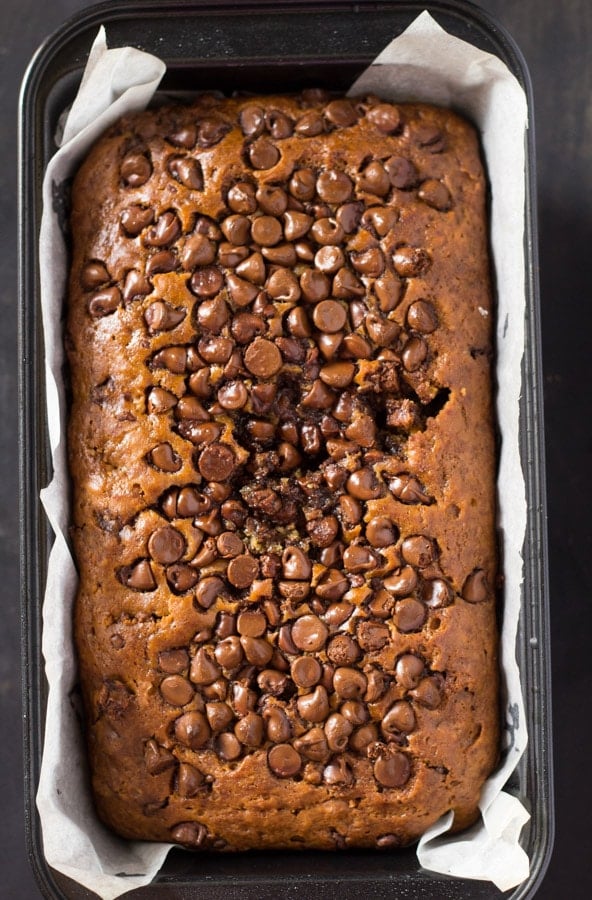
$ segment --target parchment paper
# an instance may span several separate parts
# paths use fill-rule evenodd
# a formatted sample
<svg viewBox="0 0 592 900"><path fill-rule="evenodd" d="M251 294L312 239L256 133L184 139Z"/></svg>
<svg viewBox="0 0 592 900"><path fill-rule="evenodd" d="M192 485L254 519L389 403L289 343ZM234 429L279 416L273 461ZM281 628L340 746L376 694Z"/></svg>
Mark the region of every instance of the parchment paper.
<svg viewBox="0 0 592 900"><path fill-rule="evenodd" d="M499 60L444 32L426 11L400 36L392 41L350 89L351 96L371 92L392 100L423 100L453 107L469 116L480 128L492 190L491 237L498 293L498 420L503 437L499 477L500 523L503 535L505 592L501 658L507 696L506 741L501 766L485 785L481 803L482 821L456 839L445 836L453 816L446 816L419 841L417 855L423 867L455 876L490 880L505 891L527 878L530 863L517 841L528 814L515 798L501 790L525 749L527 738L515 647L522 575L521 551L526 525L525 492L519 457L518 424L524 330L524 139L527 122L526 98L517 81ZM47 863L108 900L153 880L171 845L123 841L104 828L96 817L88 789L85 754L75 698L76 670L72 647L72 607L77 577L67 542L69 506L65 448L65 412L62 335L67 259L64 239L63 192L85 153L102 132L122 114L147 106L166 68L160 60L132 48L107 50L105 31L101 29L93 46L78 96L62 126L59 150L48 166L43 187L44 210L40 236L41 295L45 341L48 418L54 471L52 483L42 492L42 501L56 536L50 559L43 615L43 646L49 690L43 760L37 800Z"/></svg>

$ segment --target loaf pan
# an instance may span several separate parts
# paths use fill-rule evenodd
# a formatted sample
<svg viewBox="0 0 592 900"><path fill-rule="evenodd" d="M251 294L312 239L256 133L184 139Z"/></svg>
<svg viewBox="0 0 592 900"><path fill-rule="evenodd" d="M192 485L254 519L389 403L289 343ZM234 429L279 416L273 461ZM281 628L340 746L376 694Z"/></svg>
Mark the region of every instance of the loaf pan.
<svg viewBox="0 0 592 900"><path fill-rule="evenodd" d="M391 38L401 33L424 8L450 33L502 59L527 93L530 125L527 138L525 259L526 263L526 323L521 396L521 450L528 509L521 618L517 644L528 721L529 745L507 787L526 807L532 816L520 839L531 862L530 878L506 895L489 882L450 878L422 871L413 848L390 854L359 850L337 855L310 851L198 856L174 849L152 885L129 892L126 896L155 900L240 897L276 900L280 897L329 899L351 897L475 900L505 896L516 900L533 896L545 872L551 851L554 827L551 748L550 663L541 363L536 226L534 148L531 84L523 58L509 35L483 11L466 2L276 2L191 3L162 0L118 0L88 8L73 18L43 44L30 65L22 87L20 115L20 261L19 265L20 451L20 492L25 790L27 839L31 863L44 896L55 898L91 898L95 895L49 867L45 860L35 802L43 742L46 692L41 651L41 607L52 535L38 496L52 476L47 436L37 241L41 214L41 190L44 167L55 150L53 138L59 116L75 96L91 44L101 23L106 26L110 46L132 45L161 57L168 67L160 89L166 93L204 89L285 92L318 86L345 91Z"/></svg>

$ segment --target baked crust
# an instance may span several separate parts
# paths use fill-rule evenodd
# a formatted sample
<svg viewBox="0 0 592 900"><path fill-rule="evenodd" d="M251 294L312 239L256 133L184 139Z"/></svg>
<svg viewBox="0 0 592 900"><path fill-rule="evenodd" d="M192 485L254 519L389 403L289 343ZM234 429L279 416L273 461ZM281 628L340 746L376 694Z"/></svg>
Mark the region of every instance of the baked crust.
<svg viewBox="0 0 592 900"><path fill-rule="evenodd" d="M373 98L351 101L309 91L297 97L199 98L193 106L153 110L120 120L94 147L75 178L71 221L73 245L67 336L72 392L68 453L74 490L72 535L80 574L75 627L95 798L100 817L122 835L217 849L405 845L452 808L457 829L475 820L481 787L498 758L498 716L494 456L491 370L492 302L488 261L484 178L475 131L451 111L415 104L392 106Z"/></svg>

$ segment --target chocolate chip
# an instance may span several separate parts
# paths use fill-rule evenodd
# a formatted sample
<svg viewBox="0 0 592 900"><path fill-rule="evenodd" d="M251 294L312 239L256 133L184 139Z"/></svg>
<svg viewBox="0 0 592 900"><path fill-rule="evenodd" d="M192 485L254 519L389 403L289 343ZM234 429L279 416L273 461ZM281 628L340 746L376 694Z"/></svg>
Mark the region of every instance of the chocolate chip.
<svg viewBox="0 0 592 900"><path fill-rule="evenodd" d="M295 621L292 627L291 636L293 642L296 647L301 650L311 652L316 652L320 650L324 647L329 633L327 627L321 619L314 615L303 615Z"/></svg>
<svg viewBox="0 0 592 900"><path fill-rule="evenodd" d="M161 651L159 655L159 661L158 663L160 670L168 674L178 674L184 670L189 664L189 656L187 651L182 648Z"/></svg>
<svg viewBox="0 0 592 900"><path fill-rule="evenodd" d="M320 198L326 202L332 204L343 203L351 198L353 191L353 183L346 173L338 170L330 169L319 175L316 182L316 190Z"/></svg>
<svg viewBox="0 0 592 900"><path fill-rule="evenodd" d="M125 278L123 293L123 297L126 304L131 302L148 294L153 290L147 278L141 273L134 269L130 269Z"/></svg>
<svg viewBox="0 0 592 900"><path fill-rule="evenodd" d="M381 275L384 270L385 264L384 257L380 248L375 247L358 253L351 253L351 262L354 269L364 275L370 277L377 277Z"/></svg>
<svg viewBox="0 0 592 900"><path fill-rule="evenodd" d="M239 638L235 635L231 635L218 643L214 652L216 659L220 666L226 669L231 669L235 668L241 664L244 658L242 649Z"/></svg>
<svg viewBox="0 0 592 900"><path fill-rule="evenodd" d="M258 575L259 567L258 561L253 557L248 554L240 554L232 559L228 565L227 574L227 578L232 585L238 588L245 588L249 587Z"/></svg>
<svg viewBox="0 0 592 900"><path fill-rule="evenodd" d="M462 596L465 601L472 603L477 603L486 601L490 596L490 590L485 570L477 568L465 580L462 590Z"/></svg>
<svg viewBox="0 0 592 900"><path fill-rule="evenodd" d="M223 121L213 118L203 118L199 124L198 129L198 143L200 147L209 148L219 143L232 127L229 124Z"/></svg>
<svg viewBox="0 0 592 900"><path fill-rule="evenodd" d="M371 108L365 117L383 134L392 134L399 130L401 123L401 118L398 108L390 104L382 103Z"/></svg>
<svg viewBox="0 0 592 900"><path fill-rule="evenodd" d="M324 122L320 113L315 110L310 110L301 117L296 124L295 129L296 133L302 136L311 137L321 134L324 130Z"/></svg>
<svg viewBox="0 0 592 900"><path fill-rule="evenodd" d="M393 255L393 263L396 273L402 277L416 277L425 273L431 264L431 258L428 252L422 248L403 245L396 250Z"/></svg>
<svg viewBox="0 0 592 900"><path fill-rule="evenodd" d="M266 290L270 297L277 301L295 303L300 297L301 291L297 277L291 270L284 268L278 268L272 274L268 280L266 286Z"/></svg>
<svg viewBox="0 0 592 900"><path fill-rule="evenodd" d="M390 788L396 788L404 786L409 780L411 773L411 767L408 759L406 755L398 751L385 756L379 756L374 765L374 775L377 781L384 786Z"/></svg>
<svg viewBox="0 0 592 900"><path fill-rule="evenodd" d="M314 256L315 265L319 272L328 275L334 274L340 271L344 265L345 261L345 256L343 250L338 246L329 245L321 247ZM327 278L327 290L324 296L328 296L330 289L330 284ZM323 299L322 297L316 298L307 298L308 299Z"/></svg>
<svg viewBox="0 0 592 900"><path fill-rule="evenodd" d="M138 235L154 221L154 213L152 209L143 207L139 205L133 205L126 208L121 214L120 221L123 229L128 236L134 237Z"/></svg>
<svg viewBox="0 0 592 900"><path fill-rule="evenodd" d="M349 602L342 602L332 603L326 611L324 617L325 620L332 630L336 629L346 621L352 615L354 608Z"/></svg>
<svg viewBox="0 0 592 900"><path fill-rule="evenodd" d="M242 753L242 749L240 741L235 735L227 732L224 732L216 737L214 744L216 752L223 760L230 761L238 759Z"/></svg>
<svg viewBox="0 0 592 900"><path fill-rule="evenodd" d="M438 552L436 544L432 539L422 535L412 535L404 540L401 546L401 553L406 562L413 566L420 568L424 568L432 564L438 558Z"/></svg>
<svg viewBox="0 0 592 900"><path fill-rule="evenodd" d="M444 212L449 210L452 206L452 199L449 190L441 181L434 179L428 179L422 183L418 191L418 197L429 206L439 211Z"/></svg>
<svg viewBox="0 0 592 900"><path fill-rule="evenodd" d="M343 699L358 699L364 696L367 685L367 680L364 674L356 669L342 666L337 668L333 677L333 687L338 696Z"/></svg>
<svg viewBox="0 0 592 900"><path fill-rule="evenodd" d="M152 167L148 157L140 153L134 152L126 155L122 161L120 168L120 175L125 184L131 187L139 187L146 183L152 173Z"/></svg>
<svg viewBox="0 0 592 900"><path fill-rule="evenodd" d="M305 236L309 230L314 221L312 217L302 212L291 210L287 210L284 215L284 226L283 230L286 240L291 241L296 241Z"/></svg>
<svg viewBox="0 0 592 900"><path fill-rule="evenodd" d="M427 610L423 603L413 597L408 597L397 602L393 616L393 621L400 632L407 633L417 631L422 627L425 622L427 615Z"/></svg>
<svg viewBox="0 0 592 900"><path fill-rule="evenodd" d="M334 761L327 765L323 771L323 779L327 784L334 785L341 785L350 784L353 780L353 774L350 768L347 764L343 756L334 759Z"/></svg>
<svg viewBox="0 0 592 900"><path fill-rule="evenodd" d="M184 308L176 308L163 301L159 300L149 305L144 313L144 317L148 327L149 332L153 334L162 331L169 331L173 329L185 319L186 311Z"/></svg>
<svg viewBox="0 0 592 900"><path fill-rule="evenodd" d="M392 545L396 542L398 535L398 530L396 526L390 518L386 516L375 516L366 524L366 538L373 547L383 548Z"/></svg>
<svg viewBox="0 0 592 900"><path fill-rule="evenodd" d="M288 717L282 708L274 706L265 709L263 713L264 723L265 721L267 739L277 744L282 744L291 737L292 731Z"/></svg>
<svg viewBox="0 0 592 900"><path fill-rule="evenodd" d="M432 332L438 327L438 318L435 310L432 304L427 301L419 299L410 305L407 312L407 323L408 327L421 333L427 334Z"/></svg>
<svg viewBox="0 0 592 900"><path fill-rule="evenodd" d="M224 268L235 268L249 256L249 248L245 246L234 245L228 242L221 242L218 247L218 261Z"/></svg>
<svg viewBox="0 0 592 900"><path fill-rule="evenodd" d="M193 750L200 749L209 739L211 735L211 729L204 714L200 712L192 710L184 714L177 719L174 724L174 730L176 739L181 743Z"/></svg>
<svg viewBox="0 0 592 900"><path fill-rule="evenodd" d="M262 671L257 677L257 683L259 687L263 692L272 696L280 696L285 692L288 682L287 676L283 673L274 669L270 668Z"/></svg>
<svg viewBox="0 0 592 900"><path fill-rule="evenodd" d="M166 571L167 580L173 589L179 593L183 593L191 589L196 583L198 579L198 574L194 567L187 564L177 563L168 567Z"/></svg>
<svg viewBox="0 0 592 900"><path fill-rule="evenodd" d="M395 322L370 312L365 318L364 322L368 335L374 343L380 347L390 347L395 345L401 330L399 325Z"/></svg>
<svg viewBox="0 0 592 900"><path fill-rule="evenodd" d="M258 288L247 280L244 280L232 274L227 276L226 282L231 298L235 305L241 307L246 306L254 300L258 293Z"/></svg>
<svg viewBox="0 0 592 900"><path fill-rule="evenodd" d="M256 638L245 636L240 638L240 642L248 662L252 665L263 668L269 664L273 655L273 647L263 638Z"/></svg>
<svg viewBox="0 0 592 900"><path fill-rule="evenodd" d="M269 378L278 372L282 365L282 359L281 354L275 344L268 340L263 338L256 338L250 346L246 350L244 359L247 369L253 374L261 378Z"/></svg>
<svg viewBox="0 0 592 900"><path fill-rule="evenodd" d="M190 702L194 695L194 691L188 680L181 675L175 674L166 677L160 684L160 691L162 696L166 702L174 706L183 706Z"/></svg>
<svg viewBox="0 0 592 900"><path fill-rule="evenodd" d="M329 280L323 272L312 269L305 269L300 276L300 285L302 294L307 301L313 303L320 301L324 301L329 294L330 290L330 284Z"/></svg>
<svg viewBox="0 0 592 900"><path fill-rule="evenodd" d="M356 499L365 500L373 499L377 497L381 494L381 485L372 469L367 467L364 467L350 474L346 485L348 493Z"/></svg>
<svg viewBox="0 0 592 900"><path fill-rule="evenodd" d="M238 182L232 186L228 192L227 199L228 204L232 211L238 213L246 215L255 212L257 206L255 186L248 182Z"/></svg>
<svg viewBox="0 0 592 900"><path fill-rule="evenodd" d="M327 646L327 656L332 663L339 666L347 666L357 661L361 654L360 648L357 642L348 634L339 634L331 638Z"/></svg>
<svg viewBox="0 0 592 900"><path fill-rule="evenodd" d="M412 132L412 137L419 146L427 148L431 152L440 152L444 146L444 137L438 126L431 124L417 126Z"/></svg>
<svg viewBox="0 0 592 900"><path fill-rule="evenodd" d="M198 460L198 467L202 476L208 481L222 482L231 476L234 471L236 464L235 456L232 450L226 445L214 442L205 447L201 453Z"/></svg>
<svg viewBox="0 0 592 900"><path fill-rule="evenodd" d="M416 688L425 670L425 665L423 660L415 654L407 653L399 657L396 663L395 670L397 683L406 689Z"/></svg>
<svg viewBox="0 0 592 900"><path fill-rule="evenodd" d="M167 347L162 350L157 352L152 359L152 363L155 368L165 368L175 374L184 374L187 362L187 350L183 347Z"/></svg>
<svg viewBox="0 0 592 900"><path fill-rule="evenodd" d="M327 743L330 750L341 753L345 751L348 745L348 741L353 729L353 725L340 713L332 713L327 719L324 726L324 730L327 737Z"/></svg>
<svg viewBox="0 0 592 900"><path fill-rule="evenodd" d="M334 601L339 600L348 589L349 584L344 574L337 569L330 568L323 574L316 587L316 592L323 600Z"/></svg>
<svg viewBox="0 0 592 900"><path fill-rule="evenodd" d="M377 557L370 548L356 544L350 544L345 550L343 556L343 566L348 572L357 573L370 570L375 568L378 562Z"/></svg>
<svg viewBox="0 0 592 900"><path fill-rule="evenodd" d="M242 744L249 747L259 747L263 741L264 733L263 721L262 717L254 712L249 712L237 722L234 728L235 735Z"/></svg>
<svg viewBox="0 0 592 900"><path fill-rule="evenodd" d="M220 675L220 670L218 666L209 656L205 648L201 647L197 652L192 661L190 672L190 678L193 683L200 685L209 685L216 681Z"/></svg>
<svg viewBox="0 0 592 900"><path fill-rule="evenodd" d="M321 665L315 657L309 656L300 656L292 663L290 675L295 684L302 688L309 688L314 686L320 680L322 673Z"/></svg>
<svg viewBox="0 0 592 900"><path fill-rule="evenodd" d="M156 221L154 227L148 230L144 237L144 245L149 246L164 247L169 245L175 241L181 234L181 224L177 215L173 210L168 210L161 214Z"/></svg>
<svg viewBox="0 0 592 900"><path fill-rule="evenodd" d="M357 186L359 190L373 194L380 197L385 197L389 192L391 188L391 182L388 174L385 168L381 162L377 160L372 160L365 168L360 175L357 182Z"/></svg>
<svg viewBox="0 0 592 900"><path fill-rule="evenodd" d="M227 217L223 222L221 228L224 235L230 243L239 246L249 244L251 235L251 223L248 217L239 214L235 214Z"/></svg>
<svg viewBox="0 0 592 900"><path fill-rule="evenodd" d="M197 140L197 128L195 124L191 123L185 123L177 127L167 134L167 140L176 146L182 147L189 149L193 147Z"/></svg>
<svg viewBox="0 0 592 900"><path fill-rule="evenodd" d="M290 180L288 188L291 195L301 201L306 201L310 200L314 197L316 184L316 178L314 172L310 169L299 169L294 172Z"/></svg>
<svg viewBox="0 0 592 900"><path fill-rule="evenodd" d="M401 356L402 361L405 369L410 372L414 372L418 370L424 362L427 356L428 349L424 340L419 337L411 337L406 343Z"/></svg>
<svg viewBox="0 0 592 900"><path fill-rule="evenodd" d="M301 756L314 762L325 763L331 755L324 730L317 725L306 732L299 738L294 741L294 747Z"/></svg>
<svg viewBox="0 0 592 900"><path fill-rule="evenodd" d="M265 615L261 611L253 609L254 610L245 610L240 613L237 620L237 629L240 635L254 637L259 637L265 634L267 623Z"/></svg>
<svg viewBox="0 0 592 900"><path fill-rule="evenodd" d="M332 294L336 297L347 300L356 297L363 297L365 293L364 285L360 282L354 273L346 267L342 267L337 272L333 280L332 290ZM357 321L354 312L355 306L350 303L350 314L353 326L358 327L362 320Z"/></svg>
<svg viewBox="0 0 592 900"><path fill-rule="evenodd" d="M347 313L343 306L338 302L334 300L323 300L314 307L313 318L314 323L321 332L334 333L340 331L345 325L347 318Z"/></svg>
<svg viewBox="0 0 592 900"><path fill-rule="evenodd" d="M369 359L372 355L372 348L369 342L361 335L354 333L349 333L343 339L343 344L340 355L346 358L357 359Z"/></svg>
<svg viewBox="0 0 592 900"><path fill-rule="evenodd" d="M414 569L409 565L397 569L390 575L383 582L385 588L392 594L398 597L409 596L415 589L418 582L417 575Z"/></svg>
<svg viewBox="0 0 592 900"><path fill-rule="evenodd" d="M120 290L116 287L111 287L94 294L90 298L88 302L88 308L90 315L94 318L100 318L112 314L121 305L122 297Z"/></svg>
<svg viewBox="0 0 592 900"><path fill-rule="evenodd" d="M299 696L297 700L297 707L300 717L310 722L317 723L324 721L327 717L330 710L327 692L324 686L318 684L312 693Z"/></svg>
<svg viewBox="0 0 592 900"><path fill-rule="evenodd" d="M203 190L204 184L203 173L199 161L192 158L174 157L169 160L167 165L167 169L172 176L185 187L191 190Z"/></svg>
<svg viewBox="0 0 592 900"><path fill-rule="evenodd" d="M437 578L424 581L422 586L421 595L422 602L432 609L444 608L452 603L454 598L452 590L448 583L442 579Z"/></svg>
<svg viewBox="0 0 592 900"><path fill-rule="evenodd" d="M294 128L293 122L286 114L279 110L269 110L266 114L265 120L267 128L272 137L277 140L282 140L292 135Z"/></svg>
<svg viewBox="0 0 592 900"><path fill-rule="evenodd" d="M358 117L358 113L353 103L350 100L343 98L333 100L327 104L324 110L324 114L330 123L337 127L348 127L354 125L357 121Z"/></svg>
<svg viewBox="0 0 592 900"><path fill-rule="evenodd" d="M156 274L174 271L177 267L177 258L174 252L167 250L162 250L151 255L146 264L145 272L147 276L151 277Z"/></svg>
<svg viewBox="0 0 592 900"><path fill-rule="evenodd" d="M288 196L285 190L279 186L267 185L260 185L256 192L256 199L259 206L263 213L272 216L280 216L287 211L288 200Z"/></svg>
<svg viewBox="0 0 592 900"><path fill-rule="evenodd" d="M266 170L271 168L279 162L280 156L280 152L276 146L270 141L264 138L260 138L248 147L248 157L253 168L259 170Z"/></svg>
<svg viewBox="0 0 592 900"><path fill-rule="evenodd" d="M199 268L194 271L190 279L189 284L192 291L199 297L204 299L215 296L222 289L224 282L223 276L219 269L213 266L205 266Z"/></svg>
<svg viewBox="0 0 592 900"><path fill-rule="evenodd" d="M179 531L171 526L165 526L154 531L150 536L148 543L148 551L151 557L157 562L163 564L168 564L177 561L184 554L186 545L184 537Z"/></svg>
<svg viewBox="0 0 592 900"><path fill-rule="evenodd" d="M413 476L407 473L401 473L389 481L389 487L394 496L400 501L406 504L430 504L433 498L429 495L419 481Z"/></svg>
<svg viewBox="0 0 592 900"><path fill-rule="evenodd" d="M177 793L184 798L192 798L201 790L204 784L204 777L203 773L193 766L187 763L179 763L177 774L176 783Z"/></svg>
<svg viewBox="0 0 592 900"><path fill-rule="evenodd" d="M291 745L283 743L284 744L277 744L269 750L267 759L269 767L273 773L282 778L291 777L299 773L302 766L302 760L299 754Z"/></svg>
<svg viewBox="0 0 592 900"><path fill-rule="evenodd" d="M196 849L203 847L208 835L207 829L202 824L195 822L184 822L178 824L171 829L171 836L173 841L189 848Z"/></svg>
<svg viewBox="0 0 592 900"><path fill-rule="evenodd" d="M362 216L362 224L372 232L375 232L378 237L385 237L395 225L398 219L398 213L396 209L391 206L373 206L366 209Z"/></svg>
<svg viewBox="0 0 592 900"><path fill-rule="evenodd" d="M436 709L441 705L442 699L441 693L442 685L442 678L436 675L428 677L422 679L417 686L409 691L409 695L419 704L429 709Z"/></svg>
<svg viewBox="0 0 592 900"><path fill-rule="evenodd" d="M408 158L397 156L392 156L384 164L392 185L396 188L404 190L408 190L416 185L418 180L418 173L413 163Z"/></svg>
<svg viewBox="0 0 592 900"><path fill-rule="evenodd" d="M86 263L82 270L80 278L81 285L84 290L93 290L101 287L109 283L111 278L104 262L92 260Z"/></svg>
<svg viewBox="0 0 592 900"><path fill-rule="evenodd" d="M319 244L324 246L337 245L344 239L344 233L343 229L336 219L329 217L316 219L310 230L311 237Z"/></svg>
<svg viewBox="0 0 592 900"><path fill-rule="evenodd" d="M212 575L201 578L196 586L195 598L198 604L205 609L209 609L216 601L220 597L224 595L224 582L217 576Z"/></svg>
<svg viewBox="0 0 592 900"><path fill-rule="evenodd" d="M253 104L242 109L239 115L239 123L245 137L257 137L261 135L265 128L265 114L262 108Z"/></svg>
<svg viewBox="0 0 592 900"><path fill-rule="evenodd" d="M176 765L177 761L171 752L164 747L160 746L153 738L146 742L144 749L144 760L146 769L150 775L154 775L161 774Z"/></svg>
<svg viewBox="0 0 592 900"><path fill-rule="evenodd" d="M290 546L284 550L282 558L282 565L283 577L290 580L304 580L310 578L312 571L312 565L307 555L299 548L295 546Z"/></svg>
<svg viewBox="0 0 592 900"><path fill-rule="evenodd" d="M144 559L138 561L130 566L126 566L120 569L119 574L120 581L126 586L134 590L141 591L151 591L156 588L156 584L149 561Z"/></svg>
<svg viewBox="0 0 592 900"><path fill-rule="evenodd" d="M380 726L384 736L387 740L392 739L397 739L401 733L407 734L413 731L416 726L416 720L412 705L407 701L401 700L394 703L384 717Z"/></svg>

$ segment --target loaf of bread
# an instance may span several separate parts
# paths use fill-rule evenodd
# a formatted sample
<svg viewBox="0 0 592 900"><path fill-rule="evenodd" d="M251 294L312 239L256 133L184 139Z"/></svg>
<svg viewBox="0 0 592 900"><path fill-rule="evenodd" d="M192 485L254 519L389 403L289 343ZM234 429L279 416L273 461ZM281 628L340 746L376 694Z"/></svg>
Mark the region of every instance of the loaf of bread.
<svg viewBox="0 0 592 900"><path fill-rule="evenodd" d="M448 110L306 91L297 97L199 98L190 106L151 110L122 119L95 145L74 180L71 222L73 252L66 337L72 395L68 450L73 488L72 537L80 575L75 627L94 793L99 817L124 837L169 841L200 849L396 847L410 843L450 809L457 830L475 821L482 784L496 763L499 744L495 520L495 456L492 408L492 303L487 250L486 187L473 127Z"/></svg>

